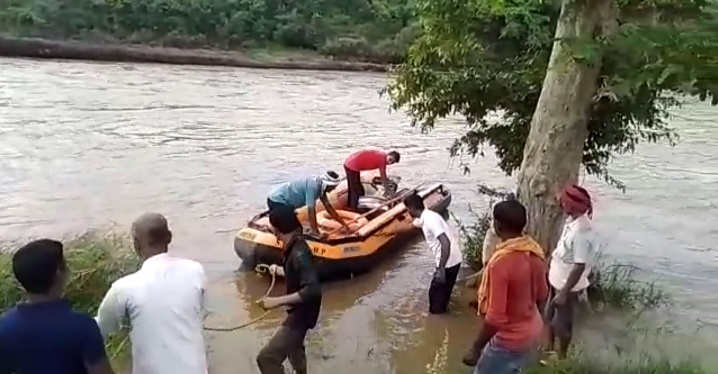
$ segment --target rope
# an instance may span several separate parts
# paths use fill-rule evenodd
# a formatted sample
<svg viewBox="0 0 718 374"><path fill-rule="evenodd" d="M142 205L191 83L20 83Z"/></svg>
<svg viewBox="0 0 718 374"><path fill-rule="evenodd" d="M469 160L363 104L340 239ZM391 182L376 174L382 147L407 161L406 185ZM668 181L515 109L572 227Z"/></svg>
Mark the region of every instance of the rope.
<svg viewBox="0 0 718 374"><path fill-rule="evenodd" d="M267 310L264 314L249 321L245 323L239 325L228 327L204 327L204 330L208 331L221 332L229 332L238 330L244 328L253 324L265 318L272 310ZM272 274L272 277L270 285L264 296L263 296L254 303L258 303L269 296L276 282L276 274ZM269 265L265 264L259 264L255 267L255 271L259 273L267 273L269 270Z"/></svg>

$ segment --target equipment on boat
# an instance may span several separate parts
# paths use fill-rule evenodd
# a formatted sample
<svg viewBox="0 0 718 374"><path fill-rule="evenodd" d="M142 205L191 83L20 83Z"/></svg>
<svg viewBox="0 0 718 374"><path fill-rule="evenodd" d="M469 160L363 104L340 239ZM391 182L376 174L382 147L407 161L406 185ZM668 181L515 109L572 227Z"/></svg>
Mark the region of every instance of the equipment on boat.
<svg viewBox="0 0 718 374"><path fill-rule="evenodd" d="M423 183L411 189L403 188L390 198L384 197L384 188L373 172L361 173L366 195L361 198L359 212L347 212L347 193L346 180L327 196L332 206L345 220L353 232L345 233L338 222L331 219L321 202L317 202L316 208L318 224L322 233L321 237L305 236L314 256L315 265L322 280L359 274L369 270L385 257L421 231L414 226L402 200L410 193L414 191L423 198L426 208L442 213L446 211L451 202L451 192L440 183ZM243 266L251 268L257 264L281 264L283 245L274 234L269 224L267 211L254 216L245 227L238 231L234 240L234 249L243 262ZM305 225L308 220L308 209L304 207L297 209L297 216ZM388 186L395 191L398 186Z"/></svg>

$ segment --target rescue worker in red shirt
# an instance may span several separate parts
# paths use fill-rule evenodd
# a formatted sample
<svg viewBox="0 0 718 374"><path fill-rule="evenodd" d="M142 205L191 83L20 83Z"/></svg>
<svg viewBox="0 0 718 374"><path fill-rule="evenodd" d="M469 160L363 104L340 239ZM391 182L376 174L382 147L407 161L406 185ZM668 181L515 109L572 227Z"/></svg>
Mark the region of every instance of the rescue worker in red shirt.
<svg viewBox="0 0 718 374"><path fill-rule="evenodd" d="M375 170L379 170L383 186L389 191L388 187L391 183L388 179L386 173L386 166L400 162L400 154L394 150L387 153L380 150L366 149L354 153L347 158L344 164L346 174L348 189L348 205L350 210L357 211L358 207L359 198L365 194L363 186L361 182L360 173L366 171Z"/></svg>

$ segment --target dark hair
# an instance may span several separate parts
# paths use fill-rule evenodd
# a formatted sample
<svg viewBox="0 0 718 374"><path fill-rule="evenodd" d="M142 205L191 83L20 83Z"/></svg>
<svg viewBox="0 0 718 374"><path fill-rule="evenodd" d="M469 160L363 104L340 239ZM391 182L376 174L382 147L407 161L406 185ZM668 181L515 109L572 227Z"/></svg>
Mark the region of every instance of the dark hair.
<svg viewBox="0 0 718 374"><path fill-rule="evenodd" d="M401 157L399 153L400 152L394 151L390 151L387 155L387 156L391 156L393 158L395 163L397 163L399 162Z"/></svg>
<svg viewBox="0 0 718 374"><path fill-rule="evenodd" d="M500 230L513 234L520 234L524 229L527 223L527 212L525 207L517 200L504 200L495 205L493 209L493 217L496 222L500 226Z"/></svg>
<svg viewBox="0 0 718 374"><path fill-rule="evenodd" d="M412 209L421 210L425 209L423 198L420 196L415 192L413 192L413 193L405 198L403 202L406 207Z"/></svg>
<svg viewBox="0 0 718 374"><path fill-rule="evenodd" d="M283 234L287 234L301 228L302 226L296 215L294 209L288 206L280 206L270 211L269 216L269 222L276 230Z"/></svg>
<svg viewBox="0 0 718 374"><path fill-rule="evenodd" d="M48 239L39 239L26 244L16 251L12 259L12 268L15 277L21 285L28 293L35 294L47 294L55 283L58 271L65 270L65 264L63 252L63 244L59 241Z"/></svg>

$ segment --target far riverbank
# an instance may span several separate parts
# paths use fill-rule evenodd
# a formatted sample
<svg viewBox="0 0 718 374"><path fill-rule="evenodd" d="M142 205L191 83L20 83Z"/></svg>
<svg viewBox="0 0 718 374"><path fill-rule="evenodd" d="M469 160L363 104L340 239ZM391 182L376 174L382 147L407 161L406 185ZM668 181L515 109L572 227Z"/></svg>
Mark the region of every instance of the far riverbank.
<svg viewBox="0 0 718 374"><path fill-rule="evenodd" d="M24 38L8 36L0 36L0 57L11 57L77 60L117 62L154 63L177 65L222 66L244 68L332 71L371 72L386 72L390 69L389 65L372 63L335 60L317 55L289 51L281 53L251 53L247 51L229 51L210 49L185 49L136 45L112 44L103 44L79 41L64 41L35 38Z"/></svg>

